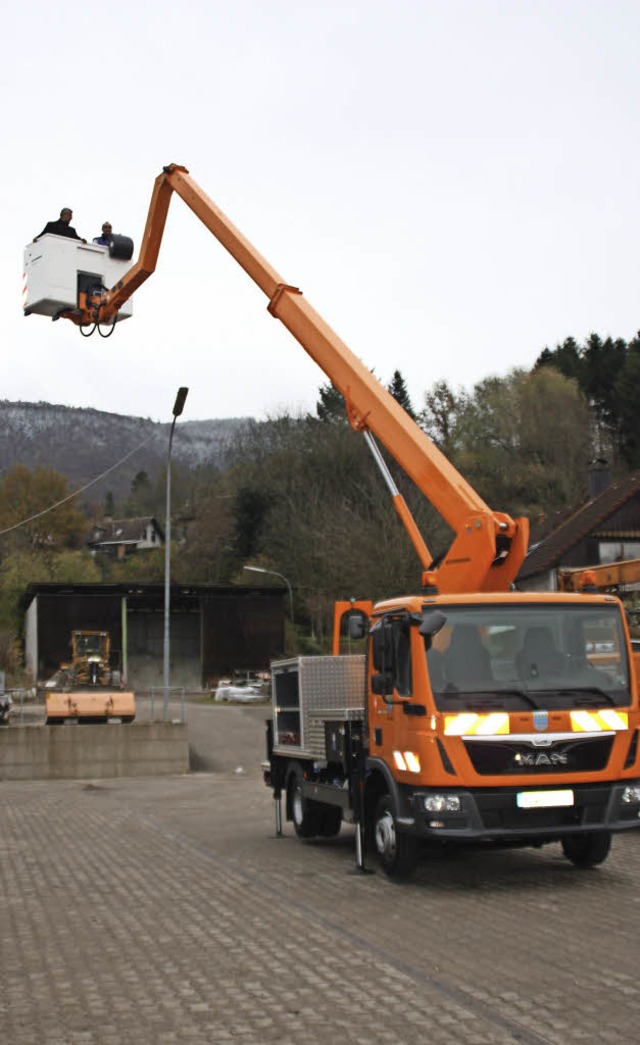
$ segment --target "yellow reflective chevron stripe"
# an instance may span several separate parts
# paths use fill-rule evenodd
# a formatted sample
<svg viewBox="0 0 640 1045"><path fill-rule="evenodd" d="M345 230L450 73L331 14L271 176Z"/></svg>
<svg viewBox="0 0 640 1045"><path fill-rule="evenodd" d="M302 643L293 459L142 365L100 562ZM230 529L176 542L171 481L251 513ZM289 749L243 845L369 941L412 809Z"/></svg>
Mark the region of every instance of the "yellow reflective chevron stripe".
<svg viewBox="0 0 640 1045"><path fill-rule="evenodd" d="M621 731L628 730L628 713L607 708L599 711L575 710L570 713L572 729L575 732Z"/></svg>
<svg viewBox="0 0 640 1045"><path fill-rule="evenodd" d="M491 736L503 734L509 734L510 730L508 712L498 712L487 714L479 714L470 712L444 716L444 734L452 736Z"/></svg>
<svg viewBox="0 0 640 1045"><path fill-rule="evenodd" d="M510 734L509 715L505 711L486 714L468 712L444 716L444 734L451 736L490 736ZM573 732L597 732L624 731L628 730L628 713L607 708L598 711L576 710L570 712L571 726Z"/></svg>

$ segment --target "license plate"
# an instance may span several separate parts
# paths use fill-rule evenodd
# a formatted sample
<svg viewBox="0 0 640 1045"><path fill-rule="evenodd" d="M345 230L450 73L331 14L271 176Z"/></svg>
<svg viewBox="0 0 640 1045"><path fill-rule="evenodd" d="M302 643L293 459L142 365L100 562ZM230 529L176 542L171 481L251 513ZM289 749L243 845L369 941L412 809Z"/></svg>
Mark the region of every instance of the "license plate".
<svg viewBox="0 0 640 1045"><path fill-rule="evenodd" d="M522 792L517 794L517 807L525 809L561 807L574 806L574 794L572 790L568 789L566 790L530 792Z"/></svg>

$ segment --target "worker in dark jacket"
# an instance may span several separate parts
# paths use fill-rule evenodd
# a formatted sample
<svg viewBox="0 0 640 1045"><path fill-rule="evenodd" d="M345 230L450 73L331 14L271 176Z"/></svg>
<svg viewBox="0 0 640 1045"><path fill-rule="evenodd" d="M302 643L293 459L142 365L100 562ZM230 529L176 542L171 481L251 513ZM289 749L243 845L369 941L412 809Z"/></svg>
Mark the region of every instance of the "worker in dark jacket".
<svg viewBox="0 0 640 1045"><path fill-rule="evenodd" d="M74 228L70 224L72 216L72 210L69 208L62 208L58 221L52 221L47 223L42 231L34 239L34 243L42 236L46 234L52 234L80 240L84 243L88 242L79 236Z"/></svg>

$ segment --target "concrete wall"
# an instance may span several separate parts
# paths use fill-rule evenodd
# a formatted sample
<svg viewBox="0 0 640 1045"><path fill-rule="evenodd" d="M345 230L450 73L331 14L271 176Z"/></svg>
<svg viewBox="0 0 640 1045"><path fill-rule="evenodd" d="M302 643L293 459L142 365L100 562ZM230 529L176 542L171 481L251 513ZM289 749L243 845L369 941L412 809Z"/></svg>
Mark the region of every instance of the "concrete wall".
<svg viewBox="0 0 640 1045"><path fill-rule="evenodd" d="M82 725L68 724L57 726L29 725L0 727L0 780L85 779L174 775L189 772L189 755L186 723L159 722L143 723L128 724Z"/></svg>

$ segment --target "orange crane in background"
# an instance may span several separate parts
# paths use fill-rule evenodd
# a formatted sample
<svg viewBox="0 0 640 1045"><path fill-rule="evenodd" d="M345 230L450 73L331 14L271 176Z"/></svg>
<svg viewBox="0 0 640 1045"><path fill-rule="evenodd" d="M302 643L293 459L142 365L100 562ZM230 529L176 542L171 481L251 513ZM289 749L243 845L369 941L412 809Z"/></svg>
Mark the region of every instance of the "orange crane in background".
<svg viewBox="0 0 640 1045"><path fill-rule="evenodd" d="M595 866L606 858L613 833L640 827L640 716L636 674L623 606L612 595L513 591L513 584L527 550L529 521L492 510L306 300L300 290L284 281L181 167L171 163L156 179L138 261L107 289L86 268L73 273L74 294L42 306L31 296L29 312L51 310L85 329L115 322L131 297L155 269L171 196L176 192L262 290L268 299L268 311L285 325L345 399L349 423L364 434L421 562L421 591L378 602L343 602L337 608L353 612L349 632L365 653L330 657L300 657L272 664L273 706L268 732L265 781L273 790L277 834L282 830L282 801L299 837L336 835L343 821L355 822L357 865L364 870L364 853L371 844L389 876L410 874L418 858L419 844L541 845L558 841L568 859L579 867ZM375 440L381 442L454 531L453 542L437 566L393 480ZM37 245L39 251L57 250L44 236ZM30 253L25 271L43 260Z"/></svg>
<svg viewBox="0 0 640 1045"><path fill-rule="evenodd" d="M639 612L637 604L633 599L632 592L640 590L640 559L628 559L595 566L571 568L559 568L557 572L558 590L565 592L582 592L595 591L612 594L620 598L627 611L633 651L637 669L640 674L640 649ZM631 584L634 588L629 590Z"/></svg>
<svg viewBox="0 0 640 1045"><path fill-rule="evenodd" d="M589 586L596 587L599 591L618 590L622 587L629 584L640 584L640 559L629 559L595 566L572 568L559 568L558 573L558 586L560 591L580 591Z"/></svg>

